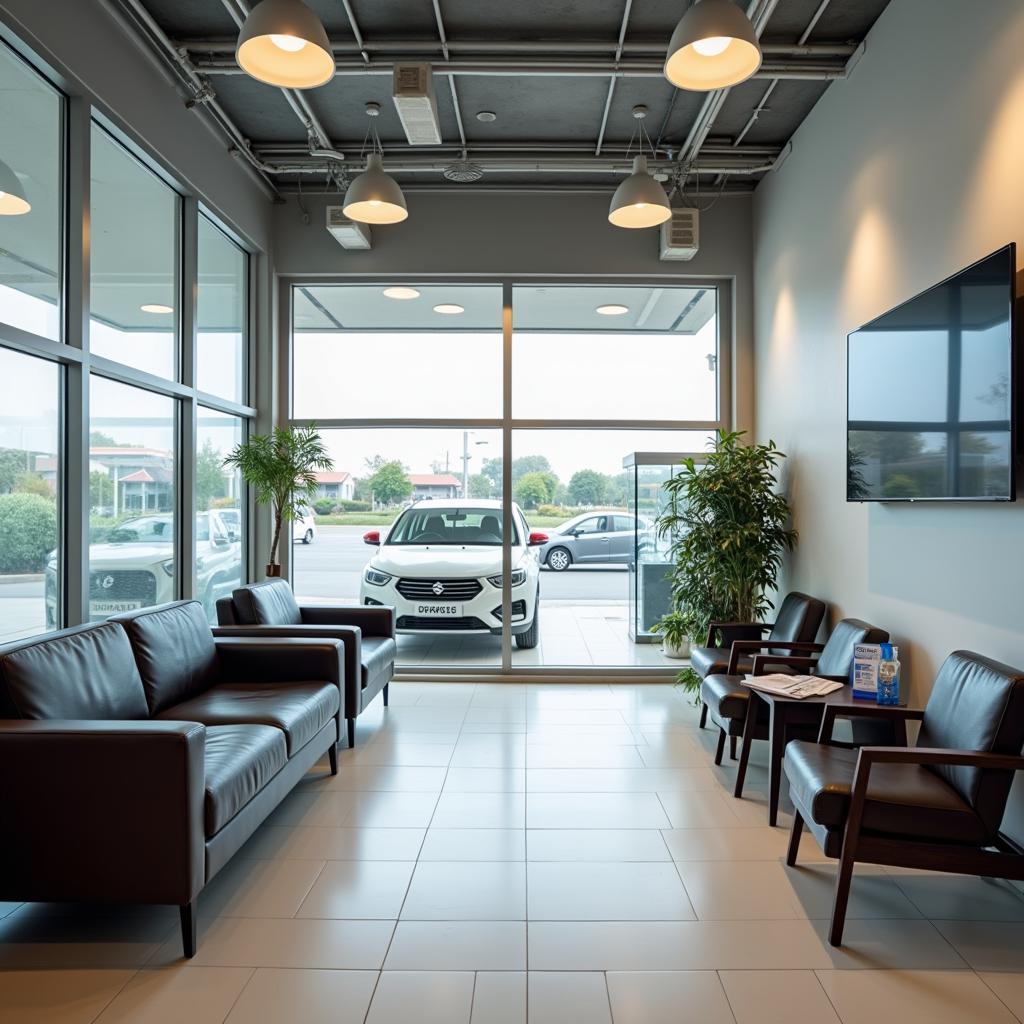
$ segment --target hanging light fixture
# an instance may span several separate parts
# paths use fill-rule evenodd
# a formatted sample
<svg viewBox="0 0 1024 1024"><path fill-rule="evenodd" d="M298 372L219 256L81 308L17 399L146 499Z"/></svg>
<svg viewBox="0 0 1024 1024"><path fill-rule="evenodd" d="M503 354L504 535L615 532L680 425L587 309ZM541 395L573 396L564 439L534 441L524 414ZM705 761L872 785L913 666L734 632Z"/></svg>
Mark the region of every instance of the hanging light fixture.
<svg viewBox="0 0 1024 1024"><path fill-rule="evenodd" d="M23 187L15 172L5 163L0 159L0 215L20 215L28 213L31 209L31 205L28 201Z"/></svg>
<svg viewBox="0 0 1024 1024"><path fill-rule="evenodd" d="M671 209L668 197L662 184L651 176L648 169L646 156L641 152L634 157L632 173L618 186L612 198L607 219L615 226L634 229L652 227L662 223L671 217ZM648 111L645 106L639 105L633 108L633 116L638 124L633 135L642 150L644 138L651 144L642 123Z"/></svg>
<svg viewBox="0 0 1024 1024"><path fill-rule="evenodd" d="M708 91L730 87L749 79L761 66L762 54L755 30L747 15L731 0L695 0L679 22L671 38L664 68L665 77L678 88L696 91Z"/></svg>
<svg viewBox="0 0 1024 1024"><path fill-rule="evenodd" d="M348 188L343 201L343 212L350 220L370 224L391 224L404 221L408 215L405 199L398 184L383 168L383 150L373 121L379 114L380 108L378 103L367 103L366 112L371 119L366 139L371 145L366 170L354 179Z"/></svg>
<svg viewBox="0 0 1024 1024"><path fill-rule="evenodd" d="M334 76L335 60L326 31L316 14L301 0L262 0L246 18L238 39L236 58L240 67L253 78L271 85L289 88L305 89L323 85Z"/></svg>

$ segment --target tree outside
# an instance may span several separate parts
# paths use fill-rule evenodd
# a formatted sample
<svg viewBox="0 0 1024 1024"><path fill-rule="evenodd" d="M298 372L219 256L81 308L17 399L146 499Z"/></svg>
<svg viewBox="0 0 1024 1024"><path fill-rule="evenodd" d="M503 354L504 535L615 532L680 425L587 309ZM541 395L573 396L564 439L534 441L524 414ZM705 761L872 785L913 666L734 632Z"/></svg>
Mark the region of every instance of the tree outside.
<svg viewBox="0 0 1024 1024"><path fill-rule="evenodd" d="M496 489L491 479L483 473L471 475L468 480L468 497L486 499L496 495L500 487L500 483Z"/></svg>
<svg viewBox="0 0 1024 1024"><path fill-rule="evenodd" d="M377 502L385 506L397 504L407 499L412 495L413 487L404 467L401 462L395 460L382 463L367 481L367 488Z"/></svg>
<svg viewBox="0 0 1024 1024"><path fill-rule="evenodd" d="M558 482L556 477L551 472L538 472L525 473L517 482L514 489L514 496L516 501L525 508L534 509L540 505L550 503L553 499Z"/></svg>
<svg viewBox="0 0 1024 1024"><path fill-rule="evenodd" d="M604 474L594 470L582 469L573 474L568 485L568 499L573 505L584 506L597 506L607 501L608 479Z"/></svg>
<svg viewBox="0 0 1024 1024"><path fill-rule="evenodd" d="M228 491L228 480L223 467L224 460L221 452L213 446L210 440L206 439L196 457L195 487L196 491L196 506L198 510L209 510L216 499L226 496Z"/></svg>

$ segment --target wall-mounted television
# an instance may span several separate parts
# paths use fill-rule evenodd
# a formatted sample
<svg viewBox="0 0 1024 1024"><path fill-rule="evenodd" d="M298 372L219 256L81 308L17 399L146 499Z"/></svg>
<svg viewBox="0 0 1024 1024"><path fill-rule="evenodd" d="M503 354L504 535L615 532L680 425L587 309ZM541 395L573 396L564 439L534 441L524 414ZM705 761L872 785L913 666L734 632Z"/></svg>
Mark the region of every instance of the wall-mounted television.
<svg viewBox="0 0 1024 1024"><path fill-rule="evenodd" d="M848 337L847 501L1013 501L1015 497L1015 429L1017 392L1014 317L1016 256L1012 243L852 332Z"/></svg>

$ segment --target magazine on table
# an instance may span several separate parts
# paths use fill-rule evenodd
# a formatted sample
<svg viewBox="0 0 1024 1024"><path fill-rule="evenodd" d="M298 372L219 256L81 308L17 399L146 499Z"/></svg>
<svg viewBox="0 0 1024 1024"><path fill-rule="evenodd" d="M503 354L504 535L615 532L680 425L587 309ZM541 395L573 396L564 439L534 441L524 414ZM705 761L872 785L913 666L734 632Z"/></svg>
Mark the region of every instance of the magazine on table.
<svg viewBox="0 0 1024 1024"><path fill-rule="evenodd" d="M841 689L844 685L838 681L828 680L811 675L789 675L777 673L758 676L746 675L745 683L753 689L779 696L795 699L823 696Z"/></svg>

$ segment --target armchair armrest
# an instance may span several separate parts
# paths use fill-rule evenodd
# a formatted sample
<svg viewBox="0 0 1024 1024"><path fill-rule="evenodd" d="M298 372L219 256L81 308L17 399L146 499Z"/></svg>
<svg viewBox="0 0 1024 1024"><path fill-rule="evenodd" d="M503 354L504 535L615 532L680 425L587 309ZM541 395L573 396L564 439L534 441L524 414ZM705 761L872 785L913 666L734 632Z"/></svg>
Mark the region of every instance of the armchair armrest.
<svg viewBox="0 0 1024 1024"><path fill-rule="evenodd" d="M205 884L204 810L206 728L198 723L169 721L6 720L0 723L0 777L11 780L0 803L0 830L9 839L0 845L0 898L36 901L101 901L188 904Z"/></svg>
<svg viewBox="0 0 1024 1024"><path fill-rule="evenodd" d="M826 705L818 737L818 743L830 744L835 721L837 717L852 718L875 718L893 721L904 721L923 720L924 710L897 706L865 703L863 707L851 707L836 705ZM872 748L891 750L900 748Z"/></svg>
<svg viewBox="0 0 1024 1024"><path fill-rule="evenodd" d="M333 682L343 690L344 678L344 645L340 640L324 638L318 639L297 638L294 634L280 638L218 637L215 642L226 681L243 681L249 683L281 683L315 680Z"/></svg>
<svg viewBox="0 0 1024 1024"><path fill-rule="evenodd" d="M300 609L303 625L339 625L360 627L364 636L390 638L395 636L396 623L395 608L388 606L304 606Z"/></svg>
<svg viewBox="0 0 1024 1024"><path fill-rule="evenodd" d="M728 674L736 674L739 660L742 655L751 653L768 648L776 648L800 654L819 653L823 649L823 645L811 642L781 641L766 639L755 640L736 640L732 643Z"/></svg>
<svg viewBox="0 0 1024 1024"><path fill-rule="evenodd" d="M707 647L716 647L716 635L721 634L721 647L731 647L732 643L738 640L756 640L761 638L766 630L770 630L773 624L733 622L729 621L712 621L709 625L706 643Z"/></svg>

